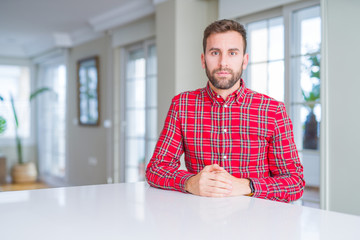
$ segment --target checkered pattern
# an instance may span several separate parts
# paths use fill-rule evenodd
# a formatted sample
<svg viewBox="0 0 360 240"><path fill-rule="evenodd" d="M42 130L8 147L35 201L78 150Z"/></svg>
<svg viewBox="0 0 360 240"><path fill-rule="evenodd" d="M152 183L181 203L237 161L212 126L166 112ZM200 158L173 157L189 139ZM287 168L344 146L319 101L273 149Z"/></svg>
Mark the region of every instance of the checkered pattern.
<svg viewBox="0 0 360 240"><path fill-rule="evenodd" d="M293 137L291 121L286 113L284 104L266 96L247 89L243 81L240 88L225 100L218 96L208 85L204 88L189 92L181 93L173 98L163 129L151 160L147 166L146 177L149 184L154 187L185 192L184 185L188 179L203 169L206 165L217 164L221 166L232 175L239 178L248 178L253 181L255 192L253 196L272 200L289 202L299 199L302 195L305 183L303 179L303 168L300 162ZM179 157L184 153L186 165L188 171L178 170L180 163Z"/></svg>

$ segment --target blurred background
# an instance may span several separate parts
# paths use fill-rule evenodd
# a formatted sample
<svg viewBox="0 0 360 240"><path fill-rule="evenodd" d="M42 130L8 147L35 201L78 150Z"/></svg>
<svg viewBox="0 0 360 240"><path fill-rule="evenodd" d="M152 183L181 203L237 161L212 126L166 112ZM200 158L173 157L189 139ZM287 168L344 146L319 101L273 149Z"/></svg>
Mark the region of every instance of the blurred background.
<svg viewBox="0 0 360 240"><path fill-rule="evenodd" d="M356 169L360 167L357 145L360 128L356 121L359 116L357 92L359 82L355 74L359 36L355 28L358 21L359 1L313 0L258 0L254 1L236 0L68 0L60 1L38 0L0 0L0 182L2 191L52 187L144 181L144 170L151 156L173 96L180 92L205 87L207 79L200 62L203 29L211 22L224 18L233 19L245 25L248 35L249 66L243 75L247 87L284 102L294 126L294 136L304 168L306 190L303 197L297 204L355 214L360 214L360 194L354 191L360 182L356 177Z"/></svg>

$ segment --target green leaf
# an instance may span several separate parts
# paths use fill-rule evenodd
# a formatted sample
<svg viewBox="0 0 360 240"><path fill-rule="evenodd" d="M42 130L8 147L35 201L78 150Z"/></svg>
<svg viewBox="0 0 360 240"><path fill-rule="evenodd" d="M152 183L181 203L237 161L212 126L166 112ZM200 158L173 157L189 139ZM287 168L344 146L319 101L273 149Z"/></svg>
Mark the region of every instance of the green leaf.
<svg viewBox="0 0 360 240"><path fill-rule="evenodd" d="M14 116L16 128L20 127L19 126L18 122L18 118L16 112L14 101L12 94L10 94L10 96L11 104Z"/></svg>
<svg viewBox="0 0 360 240"><path fill-rule="evenodd" d="M0 133L1 135L4 131L5 133L5 131L7 127L6 121L1 115L0 118Z"/></svg>
<svg viewBox="0 0 360 240"><path fill-rule="evenodd" d="M52 89L47 87L43 87L43 88L38 89L31 94L30 97L30 101L38 95L44 92L48 91L52 91Z"/></svg>

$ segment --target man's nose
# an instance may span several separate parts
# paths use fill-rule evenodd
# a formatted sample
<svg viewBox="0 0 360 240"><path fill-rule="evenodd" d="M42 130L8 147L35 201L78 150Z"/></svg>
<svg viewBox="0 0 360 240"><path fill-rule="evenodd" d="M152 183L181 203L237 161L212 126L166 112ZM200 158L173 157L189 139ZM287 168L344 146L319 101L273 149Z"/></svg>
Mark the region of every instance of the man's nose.
<svg viewBox="0 0 360 240"><path fill-rule="evenodd" d="M220 58L220 67L222 68L226 68L228 65L228 56L226 54L222 54Z"/></svg>

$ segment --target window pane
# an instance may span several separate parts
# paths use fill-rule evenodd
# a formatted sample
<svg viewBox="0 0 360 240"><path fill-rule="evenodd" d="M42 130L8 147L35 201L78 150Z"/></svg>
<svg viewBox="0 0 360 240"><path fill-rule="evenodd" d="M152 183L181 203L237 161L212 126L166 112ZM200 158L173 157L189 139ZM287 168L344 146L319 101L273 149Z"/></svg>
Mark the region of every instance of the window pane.
<svg viewBox="0 0 360 240"><path fill-rule="evenodd" d="M126 182L131 182L140 181L144 180L144 175L145 175L144 171L145 167L145 140L128 139L127 142L126 166Z"/></svg>
<svg viewBox="0 0 360 240"><path fill-rule="evenodd" d="M293 49L293 55L306 55L304 54L315 52L319 50L321 41L321 28L320 7L316 6L298 11L294 13L294 29L298 36L295 41L300 43L296 43Z"/></svg>
<svg viewBox="0 0 360 240"><path fill-rule="evenodd" d="M291 63L293 71L293 76L294 82L292 92L292 101L297 103L306 102L320 102L320 55L318 54L316 55L297 57L293 58Z"/></svg>
<svg viewBox="0 0 360 240"><path fill-rule="evenodd" d="M294 134L295 140L298 150L306 149L310 149L315 150L319 149L320 124L321 118L321 105L319 104L311 105L307 104L301 105L302 104L297 104L293 106L293 112Z"/></svg>
<svg viewBox="0 0 360 240"><path fill-rule="evenodd" d="M270 19L269 22L269 60L276 60L283 59L284 57L284 30L283 19L284 18L280 17L278 18Z"/></svg>
<svg viewBox="0 0 360 240"><path fill-rule="evenodd" d="M259 64L254 64L250 65L251 83L251 89L260 93L267 94L267 63L257 63Z"/></svg>
<svg viewBox="0 0 360 240"><path fill-rule="evenodd" d="M4 65L0 65L0 96L4 97L4 102L0 102L0 116L3 116L7 121L7 129L0 137L4 139L9 138L13 139L15 136L15 126L14 117L10 101L10 96L12 95L14 99L14 102L19 124L19 129L18 129L20 137L25 138L29 138L30 136L31 125L29 95L30 97L30 72L28 67L18 66Z"/></svg>
<svg viewBox="0 0 360 240"><path fill-rule="evenodd" d="M156 107L157 105L157 79L156 75L154 76L150 76L148 77L147 92L147 107Z"/></svg>
<svg viewBox="0 0 360 240"><path fill-rule="evenodd" d="M155 140L150 140L152 141L147 141L147 146L146 157L145 161L146 159L146 166L147 164L150 160L153 154L157 141Z"/></svg>
<svg viewBox="0 0 360 240"><path fill-rule="evenodd" d="M147 128L147 138L149 139L153 139L153 140L157 139L158 135L157 137L157 110L156 108L152 108L147 110L147 122L146 120L147 125L146 130Z"/></svg>
<svg viewBox="0 0 360 240"><path fill-rule="evenodd" d="M141 109L143 110L128 110L126 115L127 119L126 121L127 123L126 130L127 136L132 137L145 137L145 109Z"/></svg>
<svg viewBox="0 0 360 240"><path fill-rule="evenodd" d="M274 62L270 62L268 67L269 73L269 77L268 86L269 92L268 90L269 95L279 101L284 102L284 61L278 61Z"/></svg>
<svg viewBox="0 0 360 240"><path fill-rule="evenodd" d="M248 25L249 43L250 62L260 62L265 61L269 58L267 58L268 52L268 34L267 25L266 21L262 21L258 22L252 23Z"/></svg>
<svg viewBox="0 0 360 240"><path fill-rule="evenodd" d="M126 84L126 104L127 108L144 108L145 106L145 78L139 78L133 81L127 81Z"/></svg>
<svg viewBox="0 0 360 240"><path fill-rule="evenodd" d="M150 45L148 51L147 68L147 74L150 75L156 75L157 73L157 68L156 53L156 49L155 45Z"/></svg>
<svg viewBox="0 0 360 240"><path fill-rule="evenodd" d="M129 52L129 60L127 64L127 72L126 77L127 79L136 78L144 78L145 76L145 66L144 51L141 47L141 49L137 49Z"/></svg>

